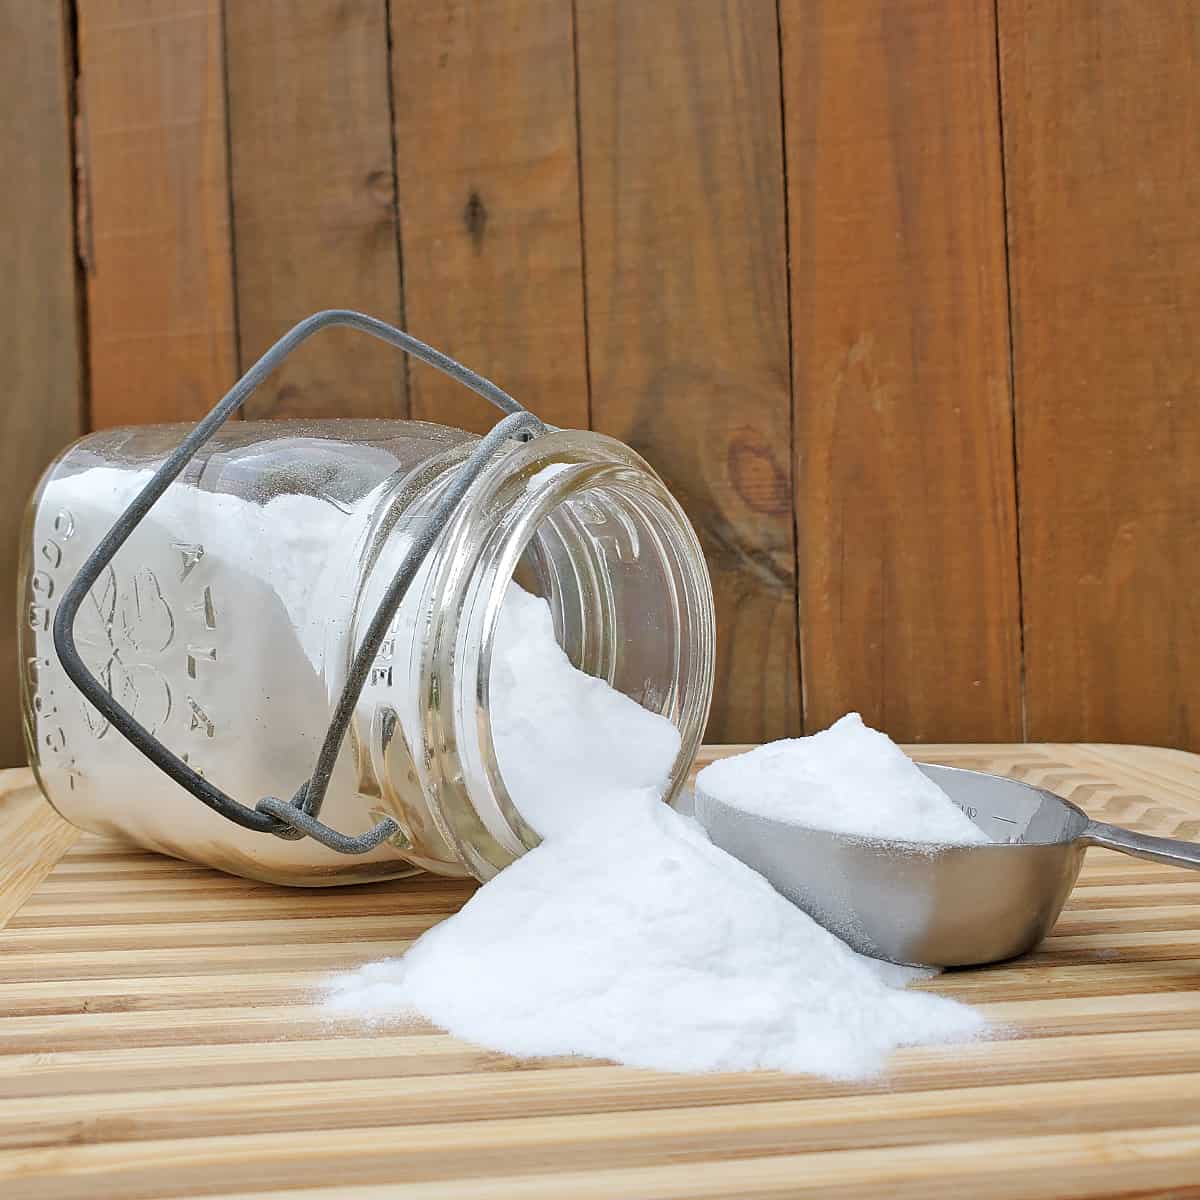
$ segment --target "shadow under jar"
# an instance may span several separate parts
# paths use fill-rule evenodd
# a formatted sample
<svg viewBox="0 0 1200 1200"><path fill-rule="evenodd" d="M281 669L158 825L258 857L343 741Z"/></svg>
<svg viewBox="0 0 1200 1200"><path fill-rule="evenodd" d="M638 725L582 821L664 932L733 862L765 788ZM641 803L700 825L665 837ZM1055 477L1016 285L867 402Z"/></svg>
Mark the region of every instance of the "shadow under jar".
<svg viewBox="0 0 1200 1200"><path fill-rule="evenodd" d="M492 648L503 598L512 578L549 602L558 639L572 663L672 721L682 735L666 798L682 784L700 741L713 688L714 620L710 581L698 541L679 505L645 462L624 444L599 434L561 430L505 447L476 480L411 585L370 672L330 783L322 819L346 833L359 833L387 815L401 826L392 838L361 857L345 857L308 839L289 841L241 828L205 807L138 753L76 690L57 660L51 634L57 603L90 552L188 428L162 426L95 433L70 447L45 473L26 516L19 576L23 722L30 758L42 790L61 815L78 826L248 877L305 886L351 883L426 870L486 880L539 841L506 790L491 733L489 698ZM134 717L195 769L247 804L264 795L289 795L309 774L355 650L406 548L477 438L423 422L341 421L239 423L220 429L158 501L92 588L75 623L78 647L87 666Z"/></svg>

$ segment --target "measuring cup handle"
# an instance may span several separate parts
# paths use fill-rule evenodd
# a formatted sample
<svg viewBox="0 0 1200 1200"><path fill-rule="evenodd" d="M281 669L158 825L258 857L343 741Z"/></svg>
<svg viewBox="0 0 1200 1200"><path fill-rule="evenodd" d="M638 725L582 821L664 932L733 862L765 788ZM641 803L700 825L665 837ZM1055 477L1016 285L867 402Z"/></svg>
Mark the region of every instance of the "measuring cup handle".
<svg viewBox="0 0 1200 1200"><path fill-rule="evenodd" d="M1200 870L1200 844L1184 840L1145 835L1114 825L1093 821L1085 828L1081 839L1084 843L1118 851L1140 858L1170 865Z"/></svg>

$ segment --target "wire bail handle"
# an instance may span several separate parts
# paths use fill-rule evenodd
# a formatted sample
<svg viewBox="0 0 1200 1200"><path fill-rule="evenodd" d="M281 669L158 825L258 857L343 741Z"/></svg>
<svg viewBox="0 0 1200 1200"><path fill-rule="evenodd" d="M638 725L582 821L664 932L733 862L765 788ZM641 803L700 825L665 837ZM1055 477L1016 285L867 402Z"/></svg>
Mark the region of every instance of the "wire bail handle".
<svg viewBox="0 0 1200 1200"><path fill-rule="evenodd" d="M336 760L371 667L402 600L427 555L453 517L464 496L502 445L509 440L529 441L548 430L538 418L492 382L394 326L350 309L323 310L301 321L269 348L167 457L86 560L62 598L53 623L53 643L66 674L84 696L134 748L210 809L247 829L292 841L307 835L330 849L346 854L365 854L400 831L398 823L386 817L362 835L345 835L318 819ZM74 625L84 599L124 543L187 464L279 364L309 337L329 326L346 326L377 338L434 367L475 392L505 413L465 460L406 551L355 654L311 775L287 801L268 795L251 807L228 796L175 754L123 708L85 664L76 647Z"/></svg>

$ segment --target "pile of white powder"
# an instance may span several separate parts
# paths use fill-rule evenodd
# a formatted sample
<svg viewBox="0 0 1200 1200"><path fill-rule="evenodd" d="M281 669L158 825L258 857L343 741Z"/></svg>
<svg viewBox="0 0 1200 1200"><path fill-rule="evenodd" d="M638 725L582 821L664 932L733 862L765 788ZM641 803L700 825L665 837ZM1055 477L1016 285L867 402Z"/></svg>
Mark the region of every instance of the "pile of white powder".
<svg viewBox="0 0 1200 1200"><path fill-rule="evenodd" d="M338 1014L380 1019L418 1013L460 1038L521 1057L587 1055L641 1067L688 1071L772 1068L848 1079L877 1073L896 1046L967 1040L983 1031L983 1018L964 1004L902 987L921 973L862 958L775 892L761 876L713 845L697 823L661 803L661 792L680 744L670 723L573 667L556 643L548 606L513 585L499 629L491 685L492 721L498 756L513 801L546 840L480 889L461 911L425 934L402 958L372 964L331 981L325 1003Z"/></svg>
<svg viewBox="0 0 1200 1200"><path fill-rule="evenodd" d="M991 839L885 735L866 726L857 712L844 716L830 728L807 737L777 741L710 765L697 776L697 787L729 806L770 818L845 834L947 845L984 844Z"/></svg>

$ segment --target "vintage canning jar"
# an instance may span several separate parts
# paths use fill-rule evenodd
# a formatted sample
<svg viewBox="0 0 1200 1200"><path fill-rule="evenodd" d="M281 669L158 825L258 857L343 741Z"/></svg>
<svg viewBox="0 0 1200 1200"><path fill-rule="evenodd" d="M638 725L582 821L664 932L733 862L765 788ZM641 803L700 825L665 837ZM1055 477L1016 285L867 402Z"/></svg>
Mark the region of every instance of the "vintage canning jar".
<svg viewBox="0 0 1200 1200"><path fill-rule="evenodd" d="M489 728L490 649L504 592L511 577L548 599L560 642L575 664L673 721L683 736L670 787L684 779L702 734L712 689L714 626L710 582L696 536L676 501L646 463L624 444L594 433L553 430L526 443L507 442L478 478L428 555L375 659L334 771L321 819L342 831L359 834L385 815L398 822L396 834L364 856L345 857L306 838L292 841L235 826L162 774L89 705L63 672L50 634L56 607L88 554L187 430L178 426L98 432L73 445L48 469L31 503L23 541L20 629L24 723L30 757L45 796L73 824L246 876L306 886L396 876L415 868L486 879L538 841L507 794ZM311 423L232 422L205 445L142 521L88 594L74 626L79 652L106 689L154 735L228 794L252 804L260 795L288 796L309 774L355 649L399 558L477 439L437 425L403 421L330 421Z"/></svg>

